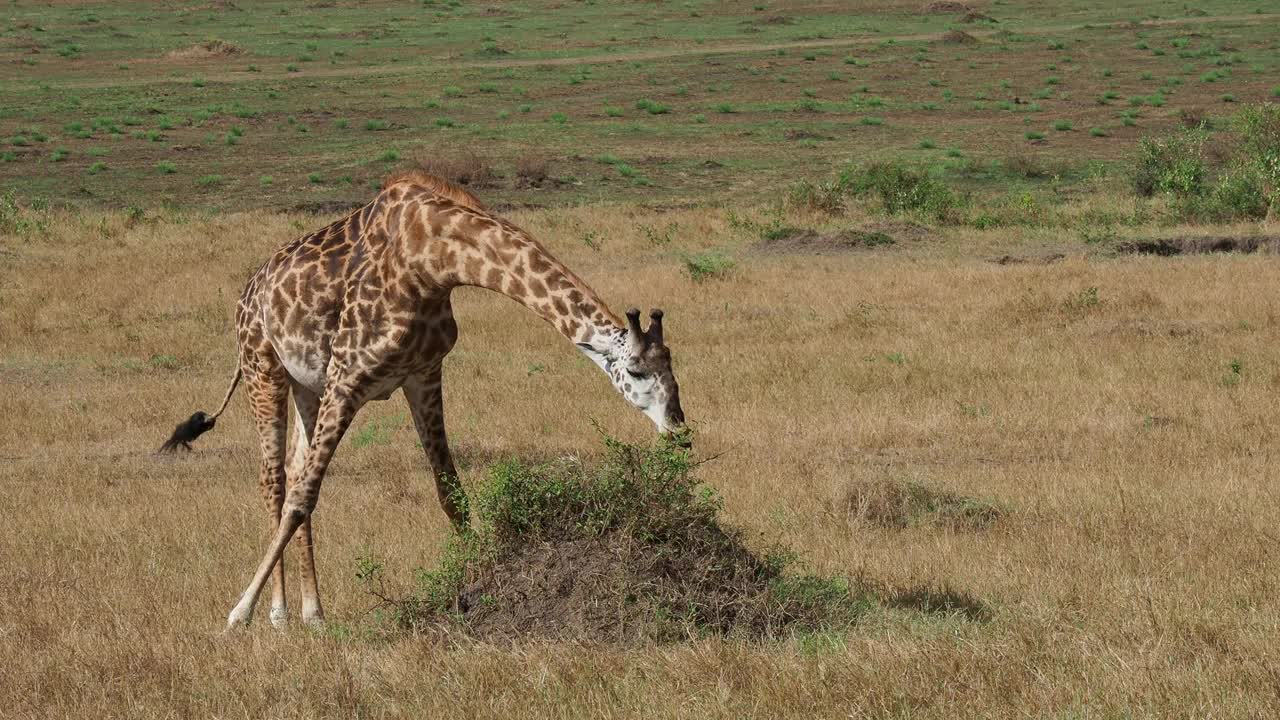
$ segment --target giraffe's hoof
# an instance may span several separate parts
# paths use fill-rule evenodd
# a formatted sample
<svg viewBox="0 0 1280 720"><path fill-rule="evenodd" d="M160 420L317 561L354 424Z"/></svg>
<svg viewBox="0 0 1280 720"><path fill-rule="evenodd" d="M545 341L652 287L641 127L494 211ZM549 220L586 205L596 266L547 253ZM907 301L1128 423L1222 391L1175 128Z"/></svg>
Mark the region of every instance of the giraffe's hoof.
<svg viewBox="0 0 1280 720"><path fill-rule="evenodd" d="M287 611L287 607L273 607L270 612L269 618L273 627L279 630L283 630L287 628L288 624Z"/></svg>
<svg viewBox="0 0 1280 720"><path fill-rule="evenodd" d="M238 607L231 611L228 617L227 624L224 634L234 633L239 630L247 628L250 624L252 612L248 610L244 610Z"/></svg>
<svg viewBox="0 0 1280 720"><path fill-rule="evenodd" d="M323 614L318 612L313 614L304 614L303 623L309 628L313 630L320 630L324 629L326 623Z"/></svg>

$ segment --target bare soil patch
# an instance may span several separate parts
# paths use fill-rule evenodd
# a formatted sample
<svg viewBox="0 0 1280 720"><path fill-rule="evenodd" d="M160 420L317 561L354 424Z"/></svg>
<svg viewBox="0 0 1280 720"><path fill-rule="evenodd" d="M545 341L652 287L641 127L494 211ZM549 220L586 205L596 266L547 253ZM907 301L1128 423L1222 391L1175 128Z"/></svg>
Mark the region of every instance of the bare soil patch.
<svg viewBox="0 0 1280 720"><path fill-rule="evenodd" d="M1252 236L1180 236L1165 238L1137 239L1119 243L1116 247L1117 251L1123 254L1140 254L1166 256L1223 253L1253 253L1258 252L1273 253L1280 249L1280 235L1256 235Z"/></svg>

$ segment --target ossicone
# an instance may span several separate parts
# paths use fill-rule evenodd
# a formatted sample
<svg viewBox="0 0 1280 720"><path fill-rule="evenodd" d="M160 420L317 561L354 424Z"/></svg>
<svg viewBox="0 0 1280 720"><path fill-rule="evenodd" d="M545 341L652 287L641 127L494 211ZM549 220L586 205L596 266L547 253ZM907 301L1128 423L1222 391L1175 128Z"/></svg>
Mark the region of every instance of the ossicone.
<svg viewBox="0 0 1280 720"><path fill-rule="evenodd" d="M639 341L644 341L645 334L640 322L640 309L632 307L625 312L627 319L629 332L634 340Z"/></svg>
<svg viewBox="0 0 1280 720"><path fill-rule="evenodd" d="M663 312L661 309L653 308L650 313L651 322L648 333L650 340L658 344L663 344L663 325L662 327Z"/></svg>

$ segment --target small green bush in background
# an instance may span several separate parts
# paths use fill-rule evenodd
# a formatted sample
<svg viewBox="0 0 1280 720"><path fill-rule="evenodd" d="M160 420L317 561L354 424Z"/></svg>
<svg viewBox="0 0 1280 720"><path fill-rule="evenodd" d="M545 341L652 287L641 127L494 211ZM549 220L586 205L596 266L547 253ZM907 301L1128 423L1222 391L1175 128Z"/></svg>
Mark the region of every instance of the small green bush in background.
<svg viewBox="0 0 1280 720"><path fill-rule="evenodd" d="M1204 146L1208 133L1198 128L1186 128L1161 138L1148 137L1141 140L1131 175L1132 188L1139 195L1148 197L1158 193L1167 193L1186 196L1200 192L1207 170L1204 154Z"/></svg>
<svg viewBox="0 0 1280 720"><path fill-rule="evenodd" d="M691 279L698 282L725 276L736 264L733 258L720 250L710 250L699 253L690 254L683 257L684 266Z"/></svg>
<svg viewBox="0 0 1280 720"><path fill-rule="evenodd" d="M944 183L931 177L926 170L912 168L896 161L886 161L858 167L851 166L842 171L837 182L845 192L858 196L872 195L878 197L886 211L892 214L900 214L918 212L939 218L960 205L959 198Z"/></svg>

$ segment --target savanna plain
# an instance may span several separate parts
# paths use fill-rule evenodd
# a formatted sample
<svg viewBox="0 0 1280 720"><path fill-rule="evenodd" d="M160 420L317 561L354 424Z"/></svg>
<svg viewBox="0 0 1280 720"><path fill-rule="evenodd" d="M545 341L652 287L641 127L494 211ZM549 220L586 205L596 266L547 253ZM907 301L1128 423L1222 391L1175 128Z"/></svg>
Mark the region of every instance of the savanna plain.
<svg viewBox="0 0 1280 720"><path fill-rule="evenodd" d="M1266 718L1280 716L1277 447L1280 201L1280 16L1262 2L980 2L427 2L6 3L0 23L0 717L839 717ZM338 449L315 516L318 567L328 624L277 631L266 621L223 635L224 620L265 546L268 524L257 490L258 440L242 396L190 453L154 454L179 420L220 400L234 366L233 306L247 278L278 246L371 199L385 174L417 164L461 183L537 238L617 310L661 307L694 443L692 472L749 549L789 556L788 573L824 577L857 608L839 621L756 637L689 626L681 637L632 642L575 637L475 638L461 621L406 628L383 598L411 596L447 553L450 533L403 398L367 404ZM461 338L444 365L446 420L464 486L473 491L509 463L603 462L602 433L643 447L654 433L587 360L537 317L493 292L462 288L453 297Z"/></svg>

